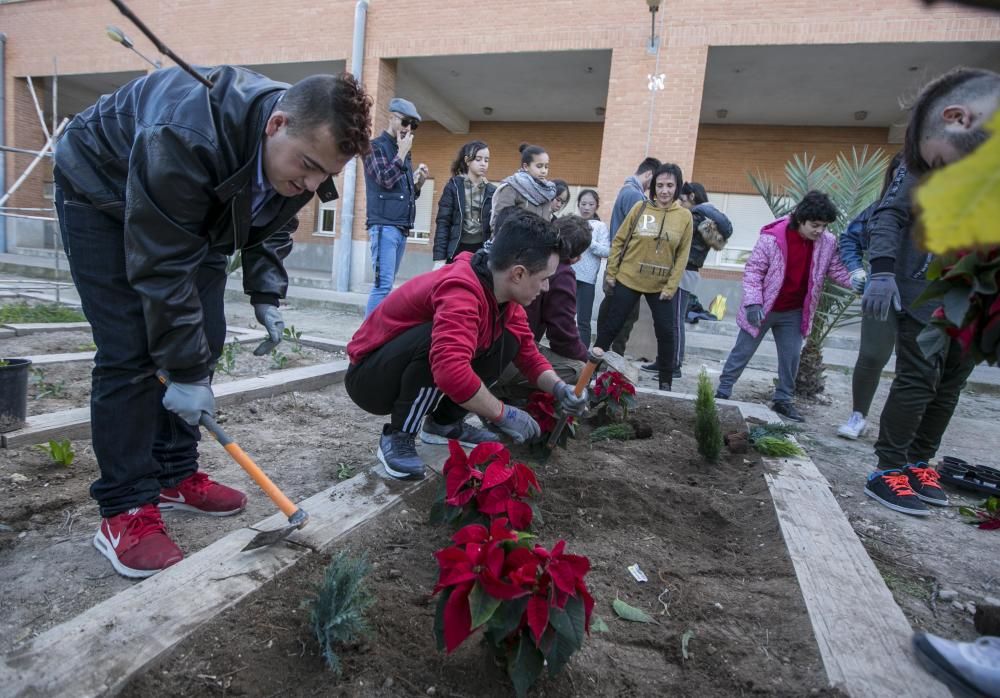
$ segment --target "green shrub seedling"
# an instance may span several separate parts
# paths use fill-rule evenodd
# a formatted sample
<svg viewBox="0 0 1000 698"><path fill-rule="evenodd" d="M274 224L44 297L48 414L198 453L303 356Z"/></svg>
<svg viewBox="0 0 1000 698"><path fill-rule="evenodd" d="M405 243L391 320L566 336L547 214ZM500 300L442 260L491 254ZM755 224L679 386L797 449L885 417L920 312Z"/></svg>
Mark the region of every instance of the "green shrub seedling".
<svg viewBox="0 0 1000 698"><path fill-rule="evenodd" d="M39 444L37 447L48 454L53 463L67 467L71 465L75 457L75 453L68 438L60 441L51 440L46 444Z"/></svg>
<svg viewBox="0 0 1000 698"><path fill-rule="evenodd" d="M336 645L357 642L368 629L364 616L368 608L374 603L374 599L367 587L367 576L371 568L366 558L354 558L341 551L326 569L323 581L319 585L310 616L310 624L318 641L325 661L329 669L340 676L342 670L340 659L335 649Z"/></svg>
<svg viewBox="0 0 1000 698"><path fill-rule="evenodd" d="M711 462L717 462L721 453L723 445L723 438L712 386L706 371L703 368L699 375L695 410L696 414L695 433L699 453Z"/></svg>

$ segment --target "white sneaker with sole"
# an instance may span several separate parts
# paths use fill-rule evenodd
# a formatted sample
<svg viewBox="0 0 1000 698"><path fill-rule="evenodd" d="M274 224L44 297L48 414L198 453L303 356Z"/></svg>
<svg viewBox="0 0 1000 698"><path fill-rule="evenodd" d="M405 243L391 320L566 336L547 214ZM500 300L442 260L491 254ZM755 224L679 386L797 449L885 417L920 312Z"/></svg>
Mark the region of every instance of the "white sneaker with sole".
<svg viewBox="0 0 1000 698"><path fill-rule="evenodd" d="M858 439L864 432L867 426L867 422L864 415L854 410L847 422L840 426L837 431L838 436L852 440Z"/></svg>

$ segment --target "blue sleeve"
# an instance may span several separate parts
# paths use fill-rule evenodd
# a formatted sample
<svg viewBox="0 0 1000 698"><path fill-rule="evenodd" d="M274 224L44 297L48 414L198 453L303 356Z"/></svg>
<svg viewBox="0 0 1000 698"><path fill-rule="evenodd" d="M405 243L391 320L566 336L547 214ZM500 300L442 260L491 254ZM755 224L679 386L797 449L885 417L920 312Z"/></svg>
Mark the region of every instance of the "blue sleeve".
<svg viewBox="0 0 1000 698"><path fill-rule="evenodd" d="M838 245L840 258L850 273L863 267L863 258L865 247L862 238L867 217L863 213L854 219L839 237Z"/></svg>
<svg viewBox="0 0 1000 698"><path fill-rule="evenodd" d="M622 223L635 204L643 199L643 195L629 186L621 192L615 203L612 213L609 231L612 239L616 236Z"/></svg>

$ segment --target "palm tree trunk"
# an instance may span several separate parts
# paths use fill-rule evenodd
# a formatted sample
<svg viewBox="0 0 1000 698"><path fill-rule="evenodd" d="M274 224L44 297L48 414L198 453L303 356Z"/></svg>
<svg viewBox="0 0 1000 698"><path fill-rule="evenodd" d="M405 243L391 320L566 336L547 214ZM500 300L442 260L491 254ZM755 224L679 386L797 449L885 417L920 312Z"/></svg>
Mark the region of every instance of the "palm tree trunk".
<svg viewBox="0 0 1000 698"><path fill-rule="evenodd" d="M796 379L796 395L803 397L813 397L825 390L825 382L822 346L814 341L814 333L810 333L801 354L799 369Z"/></svg>

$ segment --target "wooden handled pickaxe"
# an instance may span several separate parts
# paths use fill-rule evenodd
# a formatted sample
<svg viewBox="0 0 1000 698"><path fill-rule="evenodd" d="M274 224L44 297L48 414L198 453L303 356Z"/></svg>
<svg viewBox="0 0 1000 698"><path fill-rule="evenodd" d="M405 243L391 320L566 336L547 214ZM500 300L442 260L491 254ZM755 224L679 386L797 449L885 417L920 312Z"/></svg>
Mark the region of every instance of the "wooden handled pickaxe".
<svg viewBox="0 0 1000 698"><path fill-rule="evenodd" d="M597 347L593 347L588 353L588 361L582 371L574 388L574 393L579 397L590 382L594 373L604 360L604 351ZM551 433L548 441L546 445L548 449L554 449L563 430L569 421L570 415L563 415L559 420L555 428Z"/></svg>

